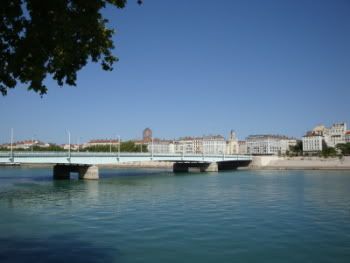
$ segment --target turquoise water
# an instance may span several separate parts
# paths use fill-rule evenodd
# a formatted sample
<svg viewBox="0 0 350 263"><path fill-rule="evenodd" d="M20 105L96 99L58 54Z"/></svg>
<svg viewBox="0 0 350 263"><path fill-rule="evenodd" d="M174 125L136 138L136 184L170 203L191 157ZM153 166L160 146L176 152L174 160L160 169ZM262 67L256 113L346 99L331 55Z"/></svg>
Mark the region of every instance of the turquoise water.
<svg viewBox="0 0 350 263"><path fill-rule="evenodd" d="M148 170L101 170L99 181L53 181L51 169L0 168L0 262L205 262L350 262L350 171L239 171L210 174L192 173L175 177L171 172Z"/></svg>

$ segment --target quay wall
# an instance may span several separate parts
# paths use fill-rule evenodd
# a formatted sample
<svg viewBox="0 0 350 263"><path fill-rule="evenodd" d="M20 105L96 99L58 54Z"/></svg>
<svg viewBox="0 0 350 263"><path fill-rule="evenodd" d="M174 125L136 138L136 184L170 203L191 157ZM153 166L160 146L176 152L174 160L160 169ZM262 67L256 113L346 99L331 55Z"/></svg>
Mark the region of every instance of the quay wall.
<svg viewBox="0 0 350 263"><path fill-rule="evenodd" d="M341 169L350 170L350 156L346 156L341 158L338 157L334 158L310 157L289 157L267 156L254 156L252 162L249 167L251 169Z"/></svg>

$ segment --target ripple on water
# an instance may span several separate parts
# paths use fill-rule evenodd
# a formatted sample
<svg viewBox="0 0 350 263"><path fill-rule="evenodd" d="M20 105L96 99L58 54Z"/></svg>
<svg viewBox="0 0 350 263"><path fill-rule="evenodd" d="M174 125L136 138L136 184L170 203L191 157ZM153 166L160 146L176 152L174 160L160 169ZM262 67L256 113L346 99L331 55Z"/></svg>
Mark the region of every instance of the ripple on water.
<svg viewBox="0 0 350 263"><path fill-rule="evenodd" d="M220 173L214 176L209 175L189 174L185 176L173 176L168 172L113 170L102 171L100 181L54 181L45 179L50 172L44 169L32 169L28 172L24 169L12 169L0 174L0 262L28 262L35 259L39 262L212 262L348 262L350 257L350 174L346 172L288 171L240 171Z"/></svg>

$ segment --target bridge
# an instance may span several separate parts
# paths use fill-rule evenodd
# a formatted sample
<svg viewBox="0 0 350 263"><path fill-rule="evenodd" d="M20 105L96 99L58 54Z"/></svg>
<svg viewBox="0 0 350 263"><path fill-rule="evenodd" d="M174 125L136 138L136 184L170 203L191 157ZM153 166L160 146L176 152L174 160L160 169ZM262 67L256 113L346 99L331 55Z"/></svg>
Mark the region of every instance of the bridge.
<svg viewBox="0 0 350 263"><path fill-rule="evenodd" d="M94 152L15 152L0 152L0 164L53 164L53 175L54 179L69 179L71 171L79 174L79 179L99 179L99 173L98 165L108 164L109 165L128 162L157 161L173 162L173 172L188 172L190 168L198 168L202 172L216 172L220 170L225 170L236 169L240 166L246 166L251 162L252 157L248 155L233 155L217 154L213 155L201 154L184 154L164 153L160 154L146 153L126 153L120 152L116 153Z"/></svg>

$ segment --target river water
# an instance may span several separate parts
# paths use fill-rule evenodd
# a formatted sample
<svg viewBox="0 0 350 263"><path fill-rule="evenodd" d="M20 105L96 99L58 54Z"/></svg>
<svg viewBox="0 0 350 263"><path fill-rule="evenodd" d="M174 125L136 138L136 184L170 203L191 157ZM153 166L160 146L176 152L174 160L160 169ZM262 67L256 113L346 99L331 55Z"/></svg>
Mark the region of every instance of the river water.
<svg viewBox="0 0 350 263"><path fill-rule="evenodd" d="M0 168L0 262L203 262L350 262L350 171L240 171L213 173L193 173L175 176L172 172L152 170L100 170L100 181L84 181L74 178L69 181L52 181L52 169Z"/></svg>

